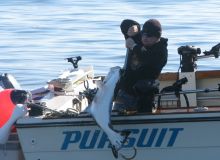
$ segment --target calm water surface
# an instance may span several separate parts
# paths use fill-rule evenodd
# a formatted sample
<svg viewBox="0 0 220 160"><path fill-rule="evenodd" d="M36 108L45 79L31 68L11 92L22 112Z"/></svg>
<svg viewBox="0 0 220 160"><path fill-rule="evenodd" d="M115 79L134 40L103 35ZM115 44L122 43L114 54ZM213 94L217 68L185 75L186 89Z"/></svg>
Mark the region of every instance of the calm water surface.
<svg viewBox="0 0 220 160"><path fill-rule="evenodd" d="M119 25L123 19L128 18L134 19L142 24L149 18L156 18L161 21L163 28L163 36L169 38L169 62L162 72L171 71L177 71L179 64L179 56L177 52L177 48L183 45L193 45L201 48L203 51L208 50L214 45L220 42L219 32L220 33L220 0L179 0L175 2L170 0L116 0L18 0L0 0L0 73L9 73L13 74L23 87L29 89L39 87L45 84L46 81L57 76L63 70L72 66L63 59L67 57L80 55L84 59L78 64L81 66L93 65L95 69L95 74L105 74L110 67L118 65L122 67L125 56L125 50L124 39L120 31ZM210 58L198 61L198 70L202 70L219 69L219 59Z"/></svg>

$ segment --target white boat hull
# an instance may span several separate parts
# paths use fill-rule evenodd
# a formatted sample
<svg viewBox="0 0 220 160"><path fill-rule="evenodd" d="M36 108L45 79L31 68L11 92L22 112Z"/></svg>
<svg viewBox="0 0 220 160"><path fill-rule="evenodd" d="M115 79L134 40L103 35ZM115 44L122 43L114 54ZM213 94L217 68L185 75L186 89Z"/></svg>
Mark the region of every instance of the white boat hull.
<svg viewBox="0 0 220 160"><path fill-rule="evenodd" d="M133 160L204 160L219 159L220 143L219 134L220 136L220 92L212 92L208 93L196 93L196 99L189 98L190 108L185 108L184 105L178 105L178 100L174 95L166 97L164 95L161 100L161 106L156 113L145 115L141 115L119 116L114 114L111 118L114 129L121 131L126 129L131 131L127 142L119 152L119 159L123 159L121 154L129 158L135 156ZM80 115L72 118L41 119L43 117L26 117L18 120L16 124L17 130L19 137L19 143L16 139L17 148L10 147L11 141L4 145L0 145L0 160L71 160L75 159L110 160L114 159L107 136L103 131L96 123L93 118L87 115ZM196 88L215 88L219 82L220 78L220 71L208 71L206 72L196 72ZM45 102L49 109L61 110L66 107L71 107L75 109L77 105L73 105L74 96L70 95L61 95L49 101ZM177 74L168 73L161 77L160 89L166 86L171 85L175 82ZM197 105L190 104L194 99L197 103ZM203 106L208 108L208 110L203 110ZM202 109L193 110L198 107ZM190 85L188 89L193 89ZM180 100L181 104L185 100ZM81 104L84 104L82 100Z"/></svg>
<svg viewBox="0 0 220 160"><path fill-rule="evenodd" d="M215 159L219 159L220 143L220 112L206 113L176 114L153 115L119 116L114 117L112 121L115 129L122 130L127 129L131 131L127 143L120 152L130 158L134 153L134 146L138 150L134 159L143 160L150 159L165 160L163 159L176 160L193 160L197 159L202 160ZM78 159L101 159L110 160L114 159L106 135L95 123L91 118L85 117L80 117L73 119L57 119L43 120L39 118L20 119L17 123L17 127L20 141L24 154L26 160L46 160L50 159L57 160L63 159L67 160Z"/></svg>

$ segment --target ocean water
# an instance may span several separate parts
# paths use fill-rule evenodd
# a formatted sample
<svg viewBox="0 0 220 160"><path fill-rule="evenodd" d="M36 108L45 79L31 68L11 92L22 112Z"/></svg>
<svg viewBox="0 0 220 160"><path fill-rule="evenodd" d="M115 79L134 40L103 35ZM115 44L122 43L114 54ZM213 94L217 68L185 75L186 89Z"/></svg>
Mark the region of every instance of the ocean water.
<svg viewBox="0 0 220 160"><path fill-rule="evenodd" d="M209 50L215 45L220 42L220 8L220 0L180 0L176 1L170 0L92 0L0 0L0 73L8 73L13 74L23 88L28 89L38 88L44 85L47 80L54 78L64 69L71 68L71 64L66 62L65 58L73 56L82 56L82 60L78 65L84 67L90 65L94 66L95 72L98 75L107 73L110 67L117 66L123 66L126 51L123 36L120 31L119 27L122 20L127 18L136 20L142 25L147 19L154 18L159 19L163 27L163 37L169 38L169 54L168 63L162 72L177 71L179 67L179 56L177 52L177 48L184 45L192 45L201 48L202 51ZM204 70L219 69L220 60L213 58L208 58L197 61L198 70Z"/></svg>

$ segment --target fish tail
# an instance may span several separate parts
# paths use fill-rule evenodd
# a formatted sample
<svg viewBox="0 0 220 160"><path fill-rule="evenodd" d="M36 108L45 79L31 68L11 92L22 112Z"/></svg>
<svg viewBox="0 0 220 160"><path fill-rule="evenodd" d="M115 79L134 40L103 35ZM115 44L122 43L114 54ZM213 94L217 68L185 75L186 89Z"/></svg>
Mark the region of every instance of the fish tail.
<svg viewBox="0 0 220 160"><path fill-rule="evenodd" d="M116 140L115 138L115 143L112 143L111 149L114 157L117 158L118 158L118 151L123 147L123 143L124 145L127 141L128 136L130 135L131 131L127 130L124 130L119 133L115 132L115 136L119 136L120 137L119 139L121 140L117 141Z"/></svg>
<svg viewBox="0 0 220 160"><path fill-rule="evenodd" d="M123 140L124 140L123 136L119 133L118 133L113 130L112 129L110 133L109 131L108 137L112 145L116 147L116 149L120 149L122 145Z"/></svg>

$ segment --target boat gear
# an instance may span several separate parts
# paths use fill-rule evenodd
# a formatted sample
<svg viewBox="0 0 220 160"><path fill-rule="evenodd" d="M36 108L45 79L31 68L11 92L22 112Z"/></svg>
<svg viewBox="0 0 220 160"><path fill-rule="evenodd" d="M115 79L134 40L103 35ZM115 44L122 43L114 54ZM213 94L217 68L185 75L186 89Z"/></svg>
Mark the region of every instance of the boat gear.
<svg viewBox="0 0 220 160"><path fill-rule="evenodd" d="M173 85L165 87L160 91L160 94L167 93L171 92L175 94L175 95L179 100L180 96L180 92L182 91L182 85L187 83L188 81L189 80L185 77L183 78L178 80L174 83L173 84ZM189 107L189 103L187 95L184 92L183 95L185 99L187 107ZM158 98L158 108L162 107L161 106L160 102L161 100L161 95L159 95Z"/></svg>
<svg viewBox="0 0 220 160"><path fill-rule="evenodd" d="M78 57L72 57L66 58L68 62L72 63L75 70L76 69L78 68L78 63L81 59L82 60L81 56L76 56Z"/></svg>
<svg viewBox="0 0 220 160"><path fill-rule="evenodd" d="M17 81L11 74L5 73L1 75L0 76L0 86L4 89L14 88L17 89L21 89L21 87L19 83Z"/></svg>
<svg viewBox="0 0 220 160"><path fill-rule="evenodd" d="M68 78L56 78L58 79L53 79L48 82L48 85L52 85L54 87L54 91L57 92L61 92L59 93L63 92L68 91L72 89L72 83L70 79Z"/></svg>
<svg viewBox="0 0 220 160"><path fill-rule="evenodd" d="M69 108L65 111L57 111L49 108L43 104L29 103L28 102L27 106L29 109L29 116L35 116L33 117L40 116L44 115L44 119L48 119L65 118L71 118L75 117L79 114L79 110L77 110L73 108Z"/></svg>
<svg viewBox="0 0 220 160"><path fill-rule="evenodd" d="M203 51L204 55L200 55L201 53L201 49L194 46L190 46L188 45L179 47L178 49L178 53L180 56L180 66L181 72L194 72L194 69L198 68L195 62L196 61L199 59L206 58L211 56L215 56L213 57L218 58L220 54L220 43L218 43L218 44L212 47L210 51Z"/></svg>
<svg viewBox="0 0 220 160"><path fill-rule="evenodd" d="M187 95L187 94L198 93L208 93L213 92L220 91L220 84L218 84L218 88L214 88L212 89L208 88L204 89L188 90L183 90L185 91L179 90L178 91L179 96L181 93L184 97L186 102L186 104L189 109L189 101ZM158 96L158 102L157 100L158 105L158 109L162 108L161 107L161 96L173 95L177 95L176 94L177 91L173 90L172 86L167 86L169 87L165 87L165 89L158 94L155 95ZM206 107L205 109L207 109Z"/></svg>
<svg viewBox="0 0 220 160"><path fill-rule="evenodd" d="M202 52L205 54L205 56L214 55L215 58L218 58L220 53L220 43L216 44L218 45L213 46L211 50L209 51Z"/></svg>
<svg viewBox="0 0 220 160"><path fill-rule="evenodd" d="M218 85L218 88L207 88L203 89L189 90L180 91L179 94L184 94L199 93L206 93L220 91L220 82ZM162 93L156 94L156 96L171 95L175 95L175 92L164 92L166 93Z"/></svg>
<svg viewBox="0 0 220 160"><path fill-rule="evenodd" d="M188 46L182 46L178 48L178 52L180 56L180 64L181 72L194 72L194 69L198 67L197 66L195 62L197 57L201 52L201 49L199 48L195 48L197 47L186 45Z"/></svg>
<svg viewBox="0 0 220 160"><path fill-rule="evenodd" d="M29 108L29 116L39 116L43 115L43 107L42 106L35 103L30 103L26 106Z"/></svg>
<svg viewBox="0 0 220 160"><path fill-rule="evenodd" d="M88 100L88 104L92 104L91 103L93 100L98 90L98 88L90 89L89 88L84 91L79 93L80 95L85 96Z"/></svg>

